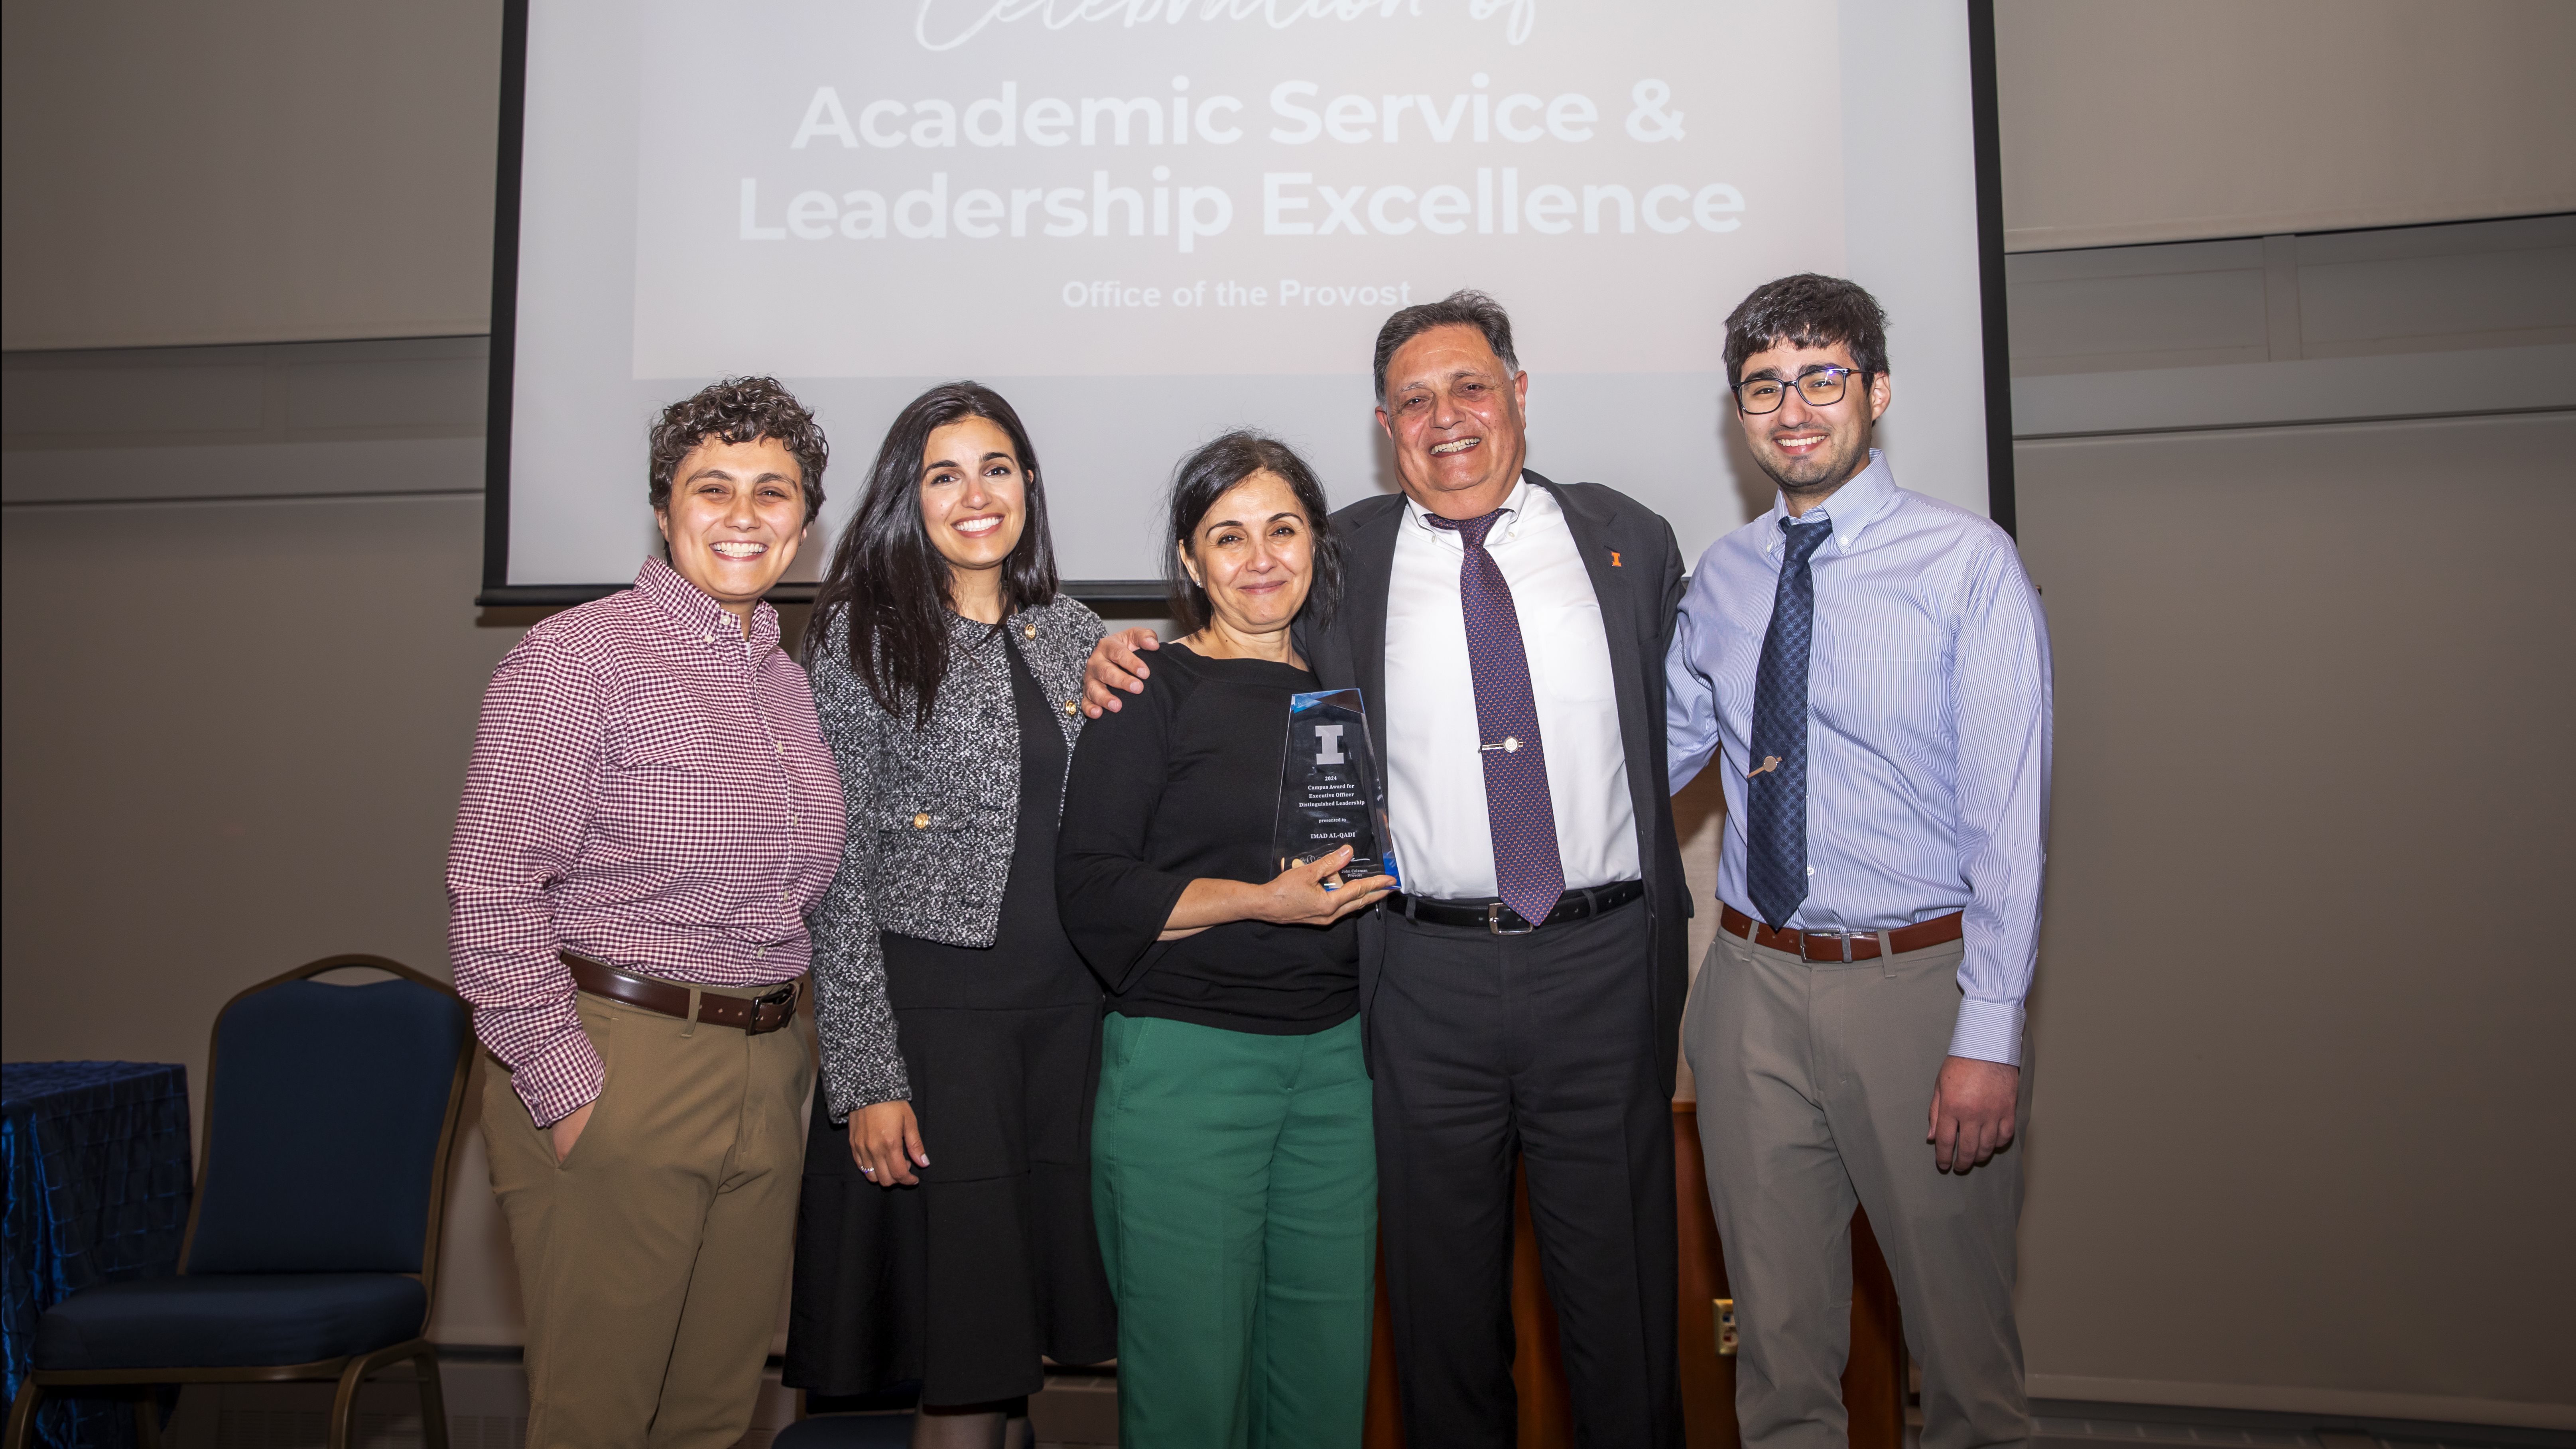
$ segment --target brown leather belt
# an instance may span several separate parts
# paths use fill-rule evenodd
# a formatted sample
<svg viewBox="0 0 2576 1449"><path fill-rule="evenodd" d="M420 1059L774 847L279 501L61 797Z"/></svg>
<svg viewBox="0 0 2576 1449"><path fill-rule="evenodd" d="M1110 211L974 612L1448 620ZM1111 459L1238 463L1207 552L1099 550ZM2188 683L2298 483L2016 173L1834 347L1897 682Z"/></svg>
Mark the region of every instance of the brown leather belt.
<svg viewBox="0 0 2576 1449"><path fill-rule="evenodd" d="M558 954L578 987L586 992L682 1020L689 1019L691 990L684 986L634 974L567 951ZM778 1030L794 1020L799 984L791 980L756 998L744 998L700 990L697 1020L707 1024L736 1028L754 1036Z"/></svg>
<svg viewBox="0 0 2576 1449"><path fill-rule="evenodd" d="M1720 925L1727 934L1813 962L1839 962L1877 959L1881 952L1878 932L1862 931L1843 932L1808 930L1777 931L1722 903ZM1959 940L1963 935L1962 912L1952 913L1886 932L1889 944L1899 954Z"/></svg>

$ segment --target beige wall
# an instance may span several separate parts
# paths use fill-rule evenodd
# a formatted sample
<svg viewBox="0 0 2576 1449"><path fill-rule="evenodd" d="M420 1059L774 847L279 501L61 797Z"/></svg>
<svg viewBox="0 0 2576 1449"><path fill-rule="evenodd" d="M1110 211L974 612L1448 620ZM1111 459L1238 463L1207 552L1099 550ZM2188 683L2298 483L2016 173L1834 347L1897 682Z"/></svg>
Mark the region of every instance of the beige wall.
<svg viewBox="0 0 2576 1449"><path fill-rule="evenodd" d="M481 499L460 497L10 509L5 516L5 814L6 1052L70 1056L127 1054L134 1006L199 1025L242 984L331 951L370 951L444 974L444 853L483 681L516 632L474 628ZM138 970L149 990L107 989L111 978Z"/></svg>
<svg viewBox="0 0 2576 1449"><path fill-rule="evenodd" d="M185 1063L193 1109L202 1112L208 1035L216 1009L243 987L325 954L374 953L446 977L444 855L484 679L521 631L475 627L481 498L467 496L11 508L0 516L0 619L5 621L5 704L0 702L0 963L0 1055L10 1060L101 1058ZM459 1162L435 1334L450 1343L517 1343L520 1329L504 1237L474 1138Z"/></svg>
<svg viewBox="0 0 2576 1449"><path fill-rule="evenodd" d="M501 5L498 0L247 0L189 4L168 0L7 0L0 4L0 167L8 178L0 216L0 348L21 349L442 335L488 331Z"/></svg>
<svg viewBox="0 0 2576 1449"><path fill-rule="evenodd" d="M2023 551L2052 621L2059 709L2049 895L2033 1018L2036 1055L2023 1299L2032 1392L2045 1396L2576 1427L2576 1340L2565 1315L2576 1281L2565 1233L2576 1139L2576 979L2563 938L2576 774L2565 744L2576 703L2576 631L2562 543L2576 528L2567 480L2576 414L2025 443L2018 448Z"/></svg>
<svg viewBox="0 0 2576 1449"><path fill-rule="evenodd" d="M2551 0L2168 0L1997 0L1998 102L2008 248L2030 250L2319 231L2576 210L2576 7Z"/></svg>
<svg viewBox="0 0 2576 1449"><path fill-rule="evenodd" d="M498 0L421 0L401 5L262 0L191 6L166 0L0 2L0 164L9 180L0 214L0 349L74 348L461 334L486 331L501 9ZM2576 209L2576 87L2564 83L2576 50L2576 7L2553 0L2172 0L1999 0L1998 63L2008 244L2020 250L2252 235Z"/></svg>

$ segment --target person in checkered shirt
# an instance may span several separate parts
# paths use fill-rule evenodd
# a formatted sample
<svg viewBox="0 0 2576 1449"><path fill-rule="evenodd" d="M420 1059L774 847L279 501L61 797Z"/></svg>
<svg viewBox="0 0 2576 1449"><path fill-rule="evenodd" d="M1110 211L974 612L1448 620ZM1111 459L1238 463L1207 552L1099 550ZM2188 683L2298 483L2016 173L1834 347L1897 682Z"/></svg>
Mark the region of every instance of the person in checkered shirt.
<svg viewBox="0 0 2576 1449"><path fill-rule="evenodd" d="M840 861L845 821L840 786L804 670L781 648L779 616L763 599L794 559L821 504L827 441L809 413L772 379L737 377L668 407L652 429L647 493L665 545L626 589L542 621L499 664L487 691L447 867L454 977L488 1053L484 1118L493 1182L509 1226L527 1314L528 1445L732 1444L747 1430L785 1284L801 1178L799 1109L816 1069L803 1032L790 1029L810 952L805 912L821 899Z"/></svg>

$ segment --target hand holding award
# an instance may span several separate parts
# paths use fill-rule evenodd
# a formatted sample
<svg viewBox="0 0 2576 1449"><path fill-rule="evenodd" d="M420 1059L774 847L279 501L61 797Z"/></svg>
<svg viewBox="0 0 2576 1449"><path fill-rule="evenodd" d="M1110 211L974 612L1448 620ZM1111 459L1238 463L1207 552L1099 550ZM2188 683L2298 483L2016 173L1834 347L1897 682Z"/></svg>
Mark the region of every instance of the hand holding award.
<svg viewBox="0 0 2576 1449"><path fill-rule="evenodd" d="M1346 879L1351 851L1344 845L1313 861L1293 864L1260 889L1264 898L1256 917L1272 924L1328 926L1383 898L1395 883L1391 877L1380 875Z"/></svg>

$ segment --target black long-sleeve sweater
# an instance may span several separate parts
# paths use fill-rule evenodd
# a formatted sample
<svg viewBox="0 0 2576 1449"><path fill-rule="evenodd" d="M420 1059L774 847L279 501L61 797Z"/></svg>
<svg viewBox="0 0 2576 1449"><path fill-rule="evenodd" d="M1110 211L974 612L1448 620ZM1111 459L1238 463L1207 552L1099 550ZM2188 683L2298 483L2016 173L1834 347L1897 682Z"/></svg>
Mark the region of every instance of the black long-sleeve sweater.
<svg viewBox="0 0 2576 1449"><path fill-rule="evenodd" d="M1357 1012L1357 929L1351 918L1327 928L1235 921L1169 943L1156 940L1190 880L1213 877L1262 884L1277 875L1270 858L1291 695L1322 687L1308 670L1268 661L1208 658L1175 643L1158 650L1144 691L1084 730L1072 761L1058 843L1057 881L1061 918L1075 945L1110 993L1109 1009L1130 1016L1158 1016L1255 1034L1306 1034L1337 1025Z"/></svg>

